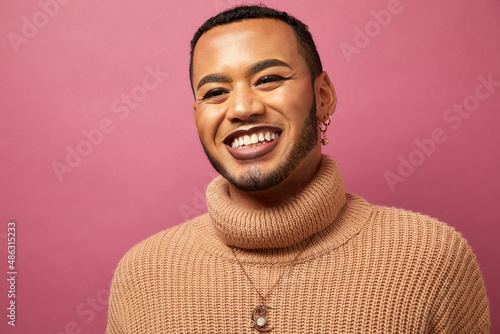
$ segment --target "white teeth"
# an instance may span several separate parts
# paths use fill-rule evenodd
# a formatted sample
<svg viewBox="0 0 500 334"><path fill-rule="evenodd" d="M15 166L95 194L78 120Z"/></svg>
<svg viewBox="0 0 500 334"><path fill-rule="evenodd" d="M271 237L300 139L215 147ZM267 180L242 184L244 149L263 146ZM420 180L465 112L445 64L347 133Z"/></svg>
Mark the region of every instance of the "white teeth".
<svg viewBox="0 0 500 334"><path fill-rule="evenodd" d="M251 143L254 144L258 143L259 139L257 135L256 134L252 134L251 137Z"/></svg>
<svg viewBox="0 0 500 334"><path fill-rule="evenodd" d="M274 140L279 138L279 134L274 132L266 131L264 134L263 132L246 135L235 138L231 145L232 148L237 148L244 147L250 148L255 147Z"/></svg>

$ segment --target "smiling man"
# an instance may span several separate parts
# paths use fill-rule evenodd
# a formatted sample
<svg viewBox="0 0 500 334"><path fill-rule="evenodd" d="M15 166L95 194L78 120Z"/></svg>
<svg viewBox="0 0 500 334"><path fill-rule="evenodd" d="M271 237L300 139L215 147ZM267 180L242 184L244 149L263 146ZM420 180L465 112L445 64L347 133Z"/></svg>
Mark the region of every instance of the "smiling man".
<svg viewBox="0 0 500 334"><path fill-rule="evenodd" d="M249 333L253 332L310 333L487 333L489 326L488 304L481 274L474 255L464 239L450 227L429 217L407 211L371 205L361 198L345 192L340 172L335 162L328 156L321 154L321 144L327 144L326 132L337 102L336 94L328 76L323 70L312 38L305 25L288 14L260 6L242 6L222 13L208 20L196 33L191 44L190 76L194 95L194 117L202 145L211 163L221 176L212 181L207 190L208 213L148 238L128 252L120 263L112 283L107 333Z"/></svg>
<svg viewBox="0 0 500 334"><path fill-rule="evenodd" d="M305 59L301 54L293 30L284 22L268 18L249 20L220 26L206 32L194 47L191 76L195 91L194 115L202 144L212 164L220 174L229 181L230 196L235 201L245 206L259 208L274 206L301 191L317 172L321 161L321 152L318 137L318 120L327 120L334 110L336 101L334 90L326 73L313 74L316 80L311 80L311 73Z"/></svg>

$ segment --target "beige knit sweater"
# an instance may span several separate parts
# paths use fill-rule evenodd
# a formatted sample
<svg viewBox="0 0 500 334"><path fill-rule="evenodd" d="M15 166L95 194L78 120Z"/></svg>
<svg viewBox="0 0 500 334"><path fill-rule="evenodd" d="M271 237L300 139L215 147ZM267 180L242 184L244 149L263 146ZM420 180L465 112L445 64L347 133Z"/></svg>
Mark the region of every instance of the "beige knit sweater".
<svg viewBox="0 0 500 334"><path fill-rule="evenodd" d="M304 191L279 207L265 210L249 210L238 206L229 199L227 182L220 177L212 181L207 191L208 213L148 238L130 250L119 263L112 285L107 333L259 333L250 327L251 313L260 302L259 296L236 261L229 245L235 246L236 255L260 292L265 295L282 273L286 271L266 301L270 307L265 328L273 328L273 333L487 333L489 326L488 303L481 274L474 255L464 239L450 227L427 216L397 209L373 206L358 196L345 194L342 179L336 164L331 158L324 156L319 173ZM290 262L307 246L295 266L289 271Z"/></svg>

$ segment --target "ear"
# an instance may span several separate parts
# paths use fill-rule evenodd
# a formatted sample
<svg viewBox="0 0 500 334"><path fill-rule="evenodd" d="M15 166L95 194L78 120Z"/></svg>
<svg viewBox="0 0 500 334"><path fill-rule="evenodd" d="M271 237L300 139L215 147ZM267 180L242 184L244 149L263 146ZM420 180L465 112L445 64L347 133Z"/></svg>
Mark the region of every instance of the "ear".
<svg viewBox="0 0 500 334"><path fill-rule="evenodd" d="M337 98L335 90L326 72L322 72L315 80L314 87L316 99L317 119L321 122L325 121L334 113L337 103Z"/></svg>

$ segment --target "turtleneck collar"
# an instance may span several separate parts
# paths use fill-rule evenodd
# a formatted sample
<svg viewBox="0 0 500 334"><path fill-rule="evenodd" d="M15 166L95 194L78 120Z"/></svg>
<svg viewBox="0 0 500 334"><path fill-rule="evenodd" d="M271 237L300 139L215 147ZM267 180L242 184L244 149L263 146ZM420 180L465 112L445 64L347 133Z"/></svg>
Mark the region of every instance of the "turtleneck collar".
<svg viewBox="0 0 500 334"><path fill-rule="evenodd" d="M208 212L214 227L218 235L226 245L247 249L280 248L288 247L299 243L305 239L323 230L334 221L346 202L346 195L342 178L337 165L329 156L323 155L321 165L317 174L302 192L276 207L260 210L248 209L234 203L229 196L229 182L222 177L215 178L209 186L206 192Z"/></svg>

